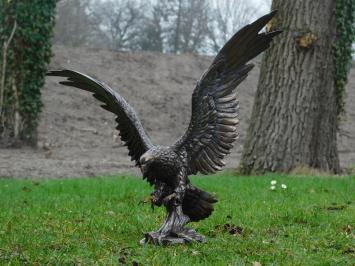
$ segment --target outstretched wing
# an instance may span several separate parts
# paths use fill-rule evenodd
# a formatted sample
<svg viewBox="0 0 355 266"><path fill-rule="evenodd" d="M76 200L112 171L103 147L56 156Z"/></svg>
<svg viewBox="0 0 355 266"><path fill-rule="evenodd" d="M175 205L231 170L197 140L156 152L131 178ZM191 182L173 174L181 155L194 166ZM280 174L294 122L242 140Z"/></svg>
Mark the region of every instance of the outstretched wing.
<svg viewBox="0 0 355 266"><path fill-rule="evenodd" d="M68 70L61 70L57 71L50 71L46 74L49 76L58 76L67 78L66 82L61 80L60 84L74 87L91 92L95 98L103 103L101 107L113 113L117 116L116 121L118 124L117 128L120 132L121 139L129 149L129 155L131 156L131 160L136 162L136 165L139 165L139 159L143 153L145 153L152 145L150 140L143 128L141 123L134 109L126 102L124 98L105 84L93 78L79 72Z"/></svg>
<svg viewBox="0 0 355 266"><path fill-rule="evenodd" d="M236 86L246 78L249 71L253 68L253 64L245 64L249 61L268 48L272 38L282 31L276 31L268 33L258 33L276 13L275 11L262 17L253 23L244 27L231 38L220 51L209 68L202 76L198 82L192 96L192 113L190 123L188 128L184 135L175 143L173 147L183 158L187 158L187 162L188 174L196 174L198 171L204 174L213 173L221 169L225 164L222 160L230 151L238 135L236 131L238 122L237 113L238 104L235 90Z"/></svg>

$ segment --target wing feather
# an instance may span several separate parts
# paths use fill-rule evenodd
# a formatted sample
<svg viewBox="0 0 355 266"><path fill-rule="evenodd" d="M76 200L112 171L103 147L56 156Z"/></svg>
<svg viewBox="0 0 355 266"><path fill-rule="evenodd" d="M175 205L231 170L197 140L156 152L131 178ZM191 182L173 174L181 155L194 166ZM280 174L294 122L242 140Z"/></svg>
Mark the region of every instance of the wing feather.
<svg viewBox="0 0 355 266"><path fill-rule="evenodd" d="M62 85L74 87L93 93L94 98L103 103L101 107L106 110L113 113L117 116L116 119L117 125L116 129L120 131L119 135L125 146L127 146L129 151L129 156L131 156L131 160L136 162L136 165L139 165L139 159L143 153L153 146L141 123L135 111L125 100L122 96L105 84L89 76L76 71L68 70L60 70L58 71L51 71L46 74L49 76L58 76L67 78L67 80L59 82Z"/></svg>
<svg viewBox="0 0 355 266"><path fill-rule="evenodd" d="M186 164L188 174L195 174L198 172L205 174L213 173L221 169L226 164L221 160L229 153L238 135L236 131L239 121L237 116L238 104L235 88L247 77L248 73L255 65L246 63L268 48L274 36L278 35L282 31L276 31L268 33L259 33L262 28L272 19L276 12L275 11L262 17L253 23L244 27L231 38L220 51L209 68L202 76L196 86L192 95L192 111L190 123L188 128L184 135L175 143L173 147L178 154L187 154L187 160Z"/></svg>

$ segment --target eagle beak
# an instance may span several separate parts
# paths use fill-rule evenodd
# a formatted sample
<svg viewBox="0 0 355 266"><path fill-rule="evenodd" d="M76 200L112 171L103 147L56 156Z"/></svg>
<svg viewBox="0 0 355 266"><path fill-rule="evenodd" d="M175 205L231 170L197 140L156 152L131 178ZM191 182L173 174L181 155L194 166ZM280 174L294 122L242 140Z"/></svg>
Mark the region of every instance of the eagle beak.
<svg viewBox="0 0 355 266"><path fill-rule="evenodd" d="M147 152L148 153L143 154L140 159L139 161L141 170L143 171L141 172L145 172L146 169L145 169L149 161L151 161L153 159L153 155L151 153Z"/></svg>
<svg viewBox="0 0 355 266"><path fill-rule="evenodd" d="M140 167L142 172L146 172L145 171L146 162L144 162L140 161Z"/></svg>

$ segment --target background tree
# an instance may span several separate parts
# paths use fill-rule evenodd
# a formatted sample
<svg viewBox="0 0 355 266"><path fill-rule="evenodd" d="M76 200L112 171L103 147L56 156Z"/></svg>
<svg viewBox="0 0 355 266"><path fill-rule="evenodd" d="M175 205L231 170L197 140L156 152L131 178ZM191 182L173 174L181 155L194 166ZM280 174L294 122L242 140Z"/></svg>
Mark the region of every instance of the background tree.
<svg viewBox="0 0 355 266"><path fill-rule="evenodd" d="M51 55L51 41L54 19L56 0L45 0L23 1L0 1L0 42L2 46L1 52L0 103L0 145L7 146L21 144L36 144L38 119L42 106L40 89L43 85L46 66L50 59Z"/></svg>
<svg viewBox="0 0 355 266"><path fill-rule="evenodd" d="M62 0L58 3L54 43L69 46L85 46L97 48L120 50L144 50L168 53L196 53L215 54L227 40L241 27L268 11L268 0L260 1L261 5L256 8L249 2L236 0L148 0L144 1L140 0Z"/></svg>
<svg viewBox="0 0 355 266"><path fill-rule="evenodd" d="M57 9L56 21L54 35L54 43L69 46L81 46L88 45L89 41L89 37L93 34L94 30L94 23L90 17L89 10L91 2L88 0L62 0L58 2Z"/></svg>
<svg viewBox="0 0 355 266"><path fill-rule="evenodd" d="M133 50L137 49L138 38L140 35L140 28L143 23L144 13L142 12L146 9L143 4L137 1L123 0L108 0L110 1L101 2L93 11L93 15L101 21L100 28L104 33L109 44L109 48L116 50Z"/></svg>
<svg viewBox="0 0 355 266"><path fill-rule="evenodd" d="M353 46L355 38L355 2L352 0L336 0L336 19L337 35L337 39L336 43L334 47L335 69L335 82L337 103L337 107L338 117L342 115L345 111L344 106L344 101L345 87L347 83L347 79L351 66L353 58L352 55L354 46Z"/></svg>
<svg viewBox="0 0 355 266"><path fill-rule="evenodd" d="M140 28L140 33L138 41L139 49L149 51L159 52L164 53L164 36L166 32L164 27L164 23L167 23L169 12L168 8L167 1L158 1L157 3L153 4L150 3L149 8L151 12L150 16L146 16Z"/></svg>
<svg viewBox="0 0 355 266"><path fill-rule="evenodd" d="M204 47L208 35L209 9L209 2L206 0L168 0L169 12L167 34L168 51L175 53L184 53L188 52L192 53L196 53Z"/></svg>
<svg viewBox="0 0 355 266"><path fill-rule="evenodd" d="M265 54L261 68L261 73L250 123L242 157L241 168L244 173L268 171L288 171L301 165L317 168L339 174L340 170L337 148L337 115L339 108L337 97L336 76L338 66L335 62L333 50L339 40L339 27L337 33L337 11L336 1L330 0L317 1L309 0L273 0L272 9L278 9L279 13L267 28L281 28L285 30ZM353 14L342 22L353 27L354 18ZM346 1L354 11L354 1Z"/></svg>
<svg viewBox="0 0 355 266"><path fill-rule="evenodd" d="M209 38L211 42L212 50L213 52L217 53L224 44L228 41L230 37L242 27L249 23L253 20L255 14L257 14L257 9L250 2L244 1L217 0L216 0L211 2L211 6L209 30Z"/></svg>

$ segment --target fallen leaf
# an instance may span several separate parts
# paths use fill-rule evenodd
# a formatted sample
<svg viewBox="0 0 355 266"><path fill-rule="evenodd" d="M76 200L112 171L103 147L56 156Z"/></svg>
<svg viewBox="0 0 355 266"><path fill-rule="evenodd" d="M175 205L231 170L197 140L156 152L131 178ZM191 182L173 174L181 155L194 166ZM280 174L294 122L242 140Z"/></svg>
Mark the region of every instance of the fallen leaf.
<svg viewBox="0 0 355 266"><path fill-rule="evenodd" d="M242 235L243 231L243 228L239 226L237 226L233 224L226 223L224 226L224 230L226 231L232 235Z"/></svg>
<svg viewBox="0 0 355 266"><path fill-rule="evenodd" d="M347 254L351 254L355 253L355 248L351 247L348 247L343 253Z"/></svg>
<svg viewBox="0 0 355 266"><path fill-rule="evenodd" d="M21 189L25 192L31 192L31 188L30 190L29 188L25 186Z"/></svg>
<svg viewBox="0 0 355 266"><path fill-rule="evenodd" d="M342 210L346 208L348 206L343 205L340 205L336 206L331 206L327 207L327 210Z"/></svg>
<svg viewBox="0 0 355 266"><path fill-rule="evenodd" d="M125 264L126 262L126 258L122 256L121 256L118 261L119 261L120 264Z"/></svg>

